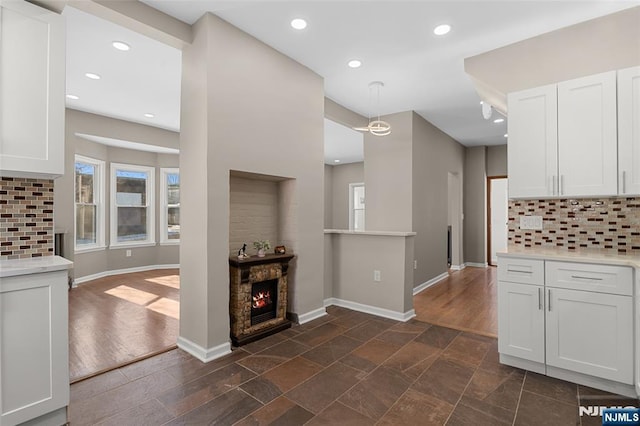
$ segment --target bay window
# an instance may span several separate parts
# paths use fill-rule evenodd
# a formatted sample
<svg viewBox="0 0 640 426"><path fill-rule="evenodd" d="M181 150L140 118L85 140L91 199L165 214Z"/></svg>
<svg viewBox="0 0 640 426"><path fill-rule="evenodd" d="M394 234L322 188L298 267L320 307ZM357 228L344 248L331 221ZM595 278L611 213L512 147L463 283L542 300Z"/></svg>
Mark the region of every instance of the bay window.
<svg viewBox="0 0 640 426"><path fill-rule="evenodd" d="M75 251L98 249L105 248L104 229L104 222L105 218L104 211L104 162L102 161L82 156L76 154L75 159L74 190L75 246Z"/></svg>

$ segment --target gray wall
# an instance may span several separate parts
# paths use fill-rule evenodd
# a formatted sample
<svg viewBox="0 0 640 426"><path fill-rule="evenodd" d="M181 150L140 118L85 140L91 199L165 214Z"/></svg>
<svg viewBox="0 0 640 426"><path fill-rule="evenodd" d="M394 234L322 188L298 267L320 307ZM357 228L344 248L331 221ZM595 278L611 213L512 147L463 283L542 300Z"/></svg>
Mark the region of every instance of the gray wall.
<svg viewBox="0 0 640 426"><path fill-rule="evenodd" d="M324 167L324 229L333 229L333 184L333 166L325 164Z"/></svg>
<svg viewBox="0 0 640 426"><path fill-rule="evenodd" d="M479 263L483 264L487 262L486 245L486 170L487 158L486 154L487 150L485 146L466 148L465 157L464 202L464 212L465 216L464 225L464 256L465 262Z"/></svg>
<svg viewBox="0 0 640 426"><path fill-rule="evenodd" d="M497 176L507 176L507 145L487 146L486 159L486 175L490 177Z"/></svg>
<svg viewBox="0 0 640 426"><path fill-rule="evenodd" d="M65 231L65 256L74 262L73 272L75 279L108 271L155 265L171 265L179 263L179 249L177 245L157 245L150 247L131 248L132 257L125 257L125 248L109 249L110 219L110 163L114 162L156 167L155 183L156 241L159 241L159 183L161 167L178 167L178 155L160 154L112 147L92 142L75 135L75 132L174 148L178 147L178 133L70 109L66 109L65 174L54 181L54 222L57 229ZM75 228L74 223L74 170L75 154L81 155L105 161L105 235L106 249L93 252L74 253Z"/></svg>
<svg viewBox="0 0 640 426"><path fill-rule="evenodd" d="M417 114L412 112L413 125L412 186L412 199L413 231L416 232L414 252L418 267L414 272L414 287L448 271L446 250L448 217L448 173L456 173L461 179L464 173L464 147ZM398 190L401 191L405 183L398 181Z"/></svg>
<svg viewBox="0 0 640 426"><path fill-rule="evenodd" d="M331 199L332 217L331 221L332 225L332 229L349 229L349 183L364 183L364 162L359 162L341 165L332 166L332 195ZM365 218L365 229L368 229L368 225ZM368 192L365 186L365 197Z"/></svg>
<svg viewBox="0 0 640 426"><path fill-rule="evenodd" d="M229 338L228 302L229 298L229 170L292 178L279 185L279 232L288 249L298 256L289 271L290 287L289 311L300 315L323 309L324 236L323 195L323 156L324 99L322 78L303 66L213 15L205 14L194 26L194 42L183 50L183 66L180 145L181 183L190 191L183 191L182 209L180 342L190 342L205 351L203 356L227 350Z"/></svg>
<svg viewBox="0 0 640 426"><path fill-rule="evenodd" d="M279 200L278 183L274 181L270 181L254 179L249 179L230 176L230 213L229 236L229 255L237 255L238 250L242 247L243 243L247 243L247 254L256 254L252 242L260 240L267 240L271 242L272 248L279 244L278 215Z"/></svg>

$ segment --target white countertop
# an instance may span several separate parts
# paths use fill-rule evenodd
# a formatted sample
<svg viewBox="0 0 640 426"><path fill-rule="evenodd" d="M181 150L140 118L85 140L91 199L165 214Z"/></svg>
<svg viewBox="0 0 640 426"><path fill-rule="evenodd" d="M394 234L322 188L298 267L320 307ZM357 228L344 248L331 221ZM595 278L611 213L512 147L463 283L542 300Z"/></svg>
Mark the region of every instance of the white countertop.
<svg viewBox="0 0 640 426"><path fill-rule="evenodd" d="M414 232L410 232L388 231L359 231L340 229L325 229L324 232L326 234L338 234L361 235L384 236L405 237L410 236L414 236L417 234Z"/></svg>
<svg viewBox="0 0 640 426"><path fill-rule="evenodd" d="M497 253L497 257L515 257L548 260L587 263L596 263L640 268L640 256L628 254L615 254L609 253L595 249L569 251L565 249L560 249L536 247L530 248L509 247L506 251Z"/></svg>
<svg viewBox="0 0 640 426"><path fill-rule="evenodd" d="M0 278L7 277L31 274L49 272L68 269L72 267L73 262L59 256L43 256L43 257L8 260L0 260Z"/></svg>

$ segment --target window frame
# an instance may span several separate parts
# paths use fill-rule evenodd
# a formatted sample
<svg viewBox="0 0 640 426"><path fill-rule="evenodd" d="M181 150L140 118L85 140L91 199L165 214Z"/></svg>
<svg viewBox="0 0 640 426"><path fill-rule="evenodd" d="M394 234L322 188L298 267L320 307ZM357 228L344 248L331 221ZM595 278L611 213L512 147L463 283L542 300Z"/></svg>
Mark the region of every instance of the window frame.
<svg viewBox="0 0 640 426"><path fill-rule="evenodd" d="M168 191L167 176L170 174L176 174L180 175L180 171L179 168L160 168L160 212L159 216L160 242L161 245L175 245L180 244L180 238L176 239L168 239L168 210L170 206L175 206L177 205L169 205L168 200ZM180 202L177 206L180 207Z"/></svg>
<svg viewBox="0 0 640 426"><path fill-rule="evenodd" d="M106 220L105 211L105 161L85 156L78 154L74 154L74 171L73 175L74 185L73 199L74 221L74 231L73 235L74 243L74 253L81 253L106 249L105 233L105 224ZM76 200L77 181L75 167L76 163L81 163L91 165L95 167L93 187L93 197L96 208L95 229L96 239L95 243L77 245L77 205L85 203L77 203Z"/></svg>
<svg viewBox="0 0 640 426"><path fill-rule="evenodd" d="M148 166L111 162L110 167L110 241L109 249L156 246L155 231L155 179L156 169L152 166ZM143 240L127 242L118 242L118 214L117 193L117 179L116 175L118 170L147 173L148 177L145 187L146 191L145 195L146 199L147 219L147 239ZM128 206L119 206L123 208Z"/></svg>
<svg viewBox="0 0 640 426"><path fill-rule="evenodd" d="M363 223L364 227L360 230L356 230L354 227L355 223L355 215L354 198L355 188L360 187L365 187L364 182L360 182L356 183L349 183L349 230L354 231L364 231L366 228L366 223L363 215ZM366 207L359 210L366 211Z"/></svg>

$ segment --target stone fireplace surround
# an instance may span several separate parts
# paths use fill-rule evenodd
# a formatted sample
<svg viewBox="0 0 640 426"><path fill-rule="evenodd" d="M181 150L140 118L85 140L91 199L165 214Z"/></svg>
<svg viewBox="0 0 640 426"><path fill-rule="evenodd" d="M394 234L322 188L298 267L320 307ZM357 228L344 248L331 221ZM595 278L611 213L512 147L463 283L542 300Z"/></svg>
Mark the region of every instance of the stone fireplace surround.
<svg viewBox="0 0 640 426"><path fill-rule="evenodd" d="M291 327L291 322L286 318L288 290L288 273L289 261L295 256L291 254L278 255L270 254L262 258L255 256L245 259L240 259L233 257L229 258L230 276L230 295L229 310L231 330L231 337L233 345L240 346ZM277 304L275 318L252 325L252 284L268 281L269 280L277 280Z"/></svg>

